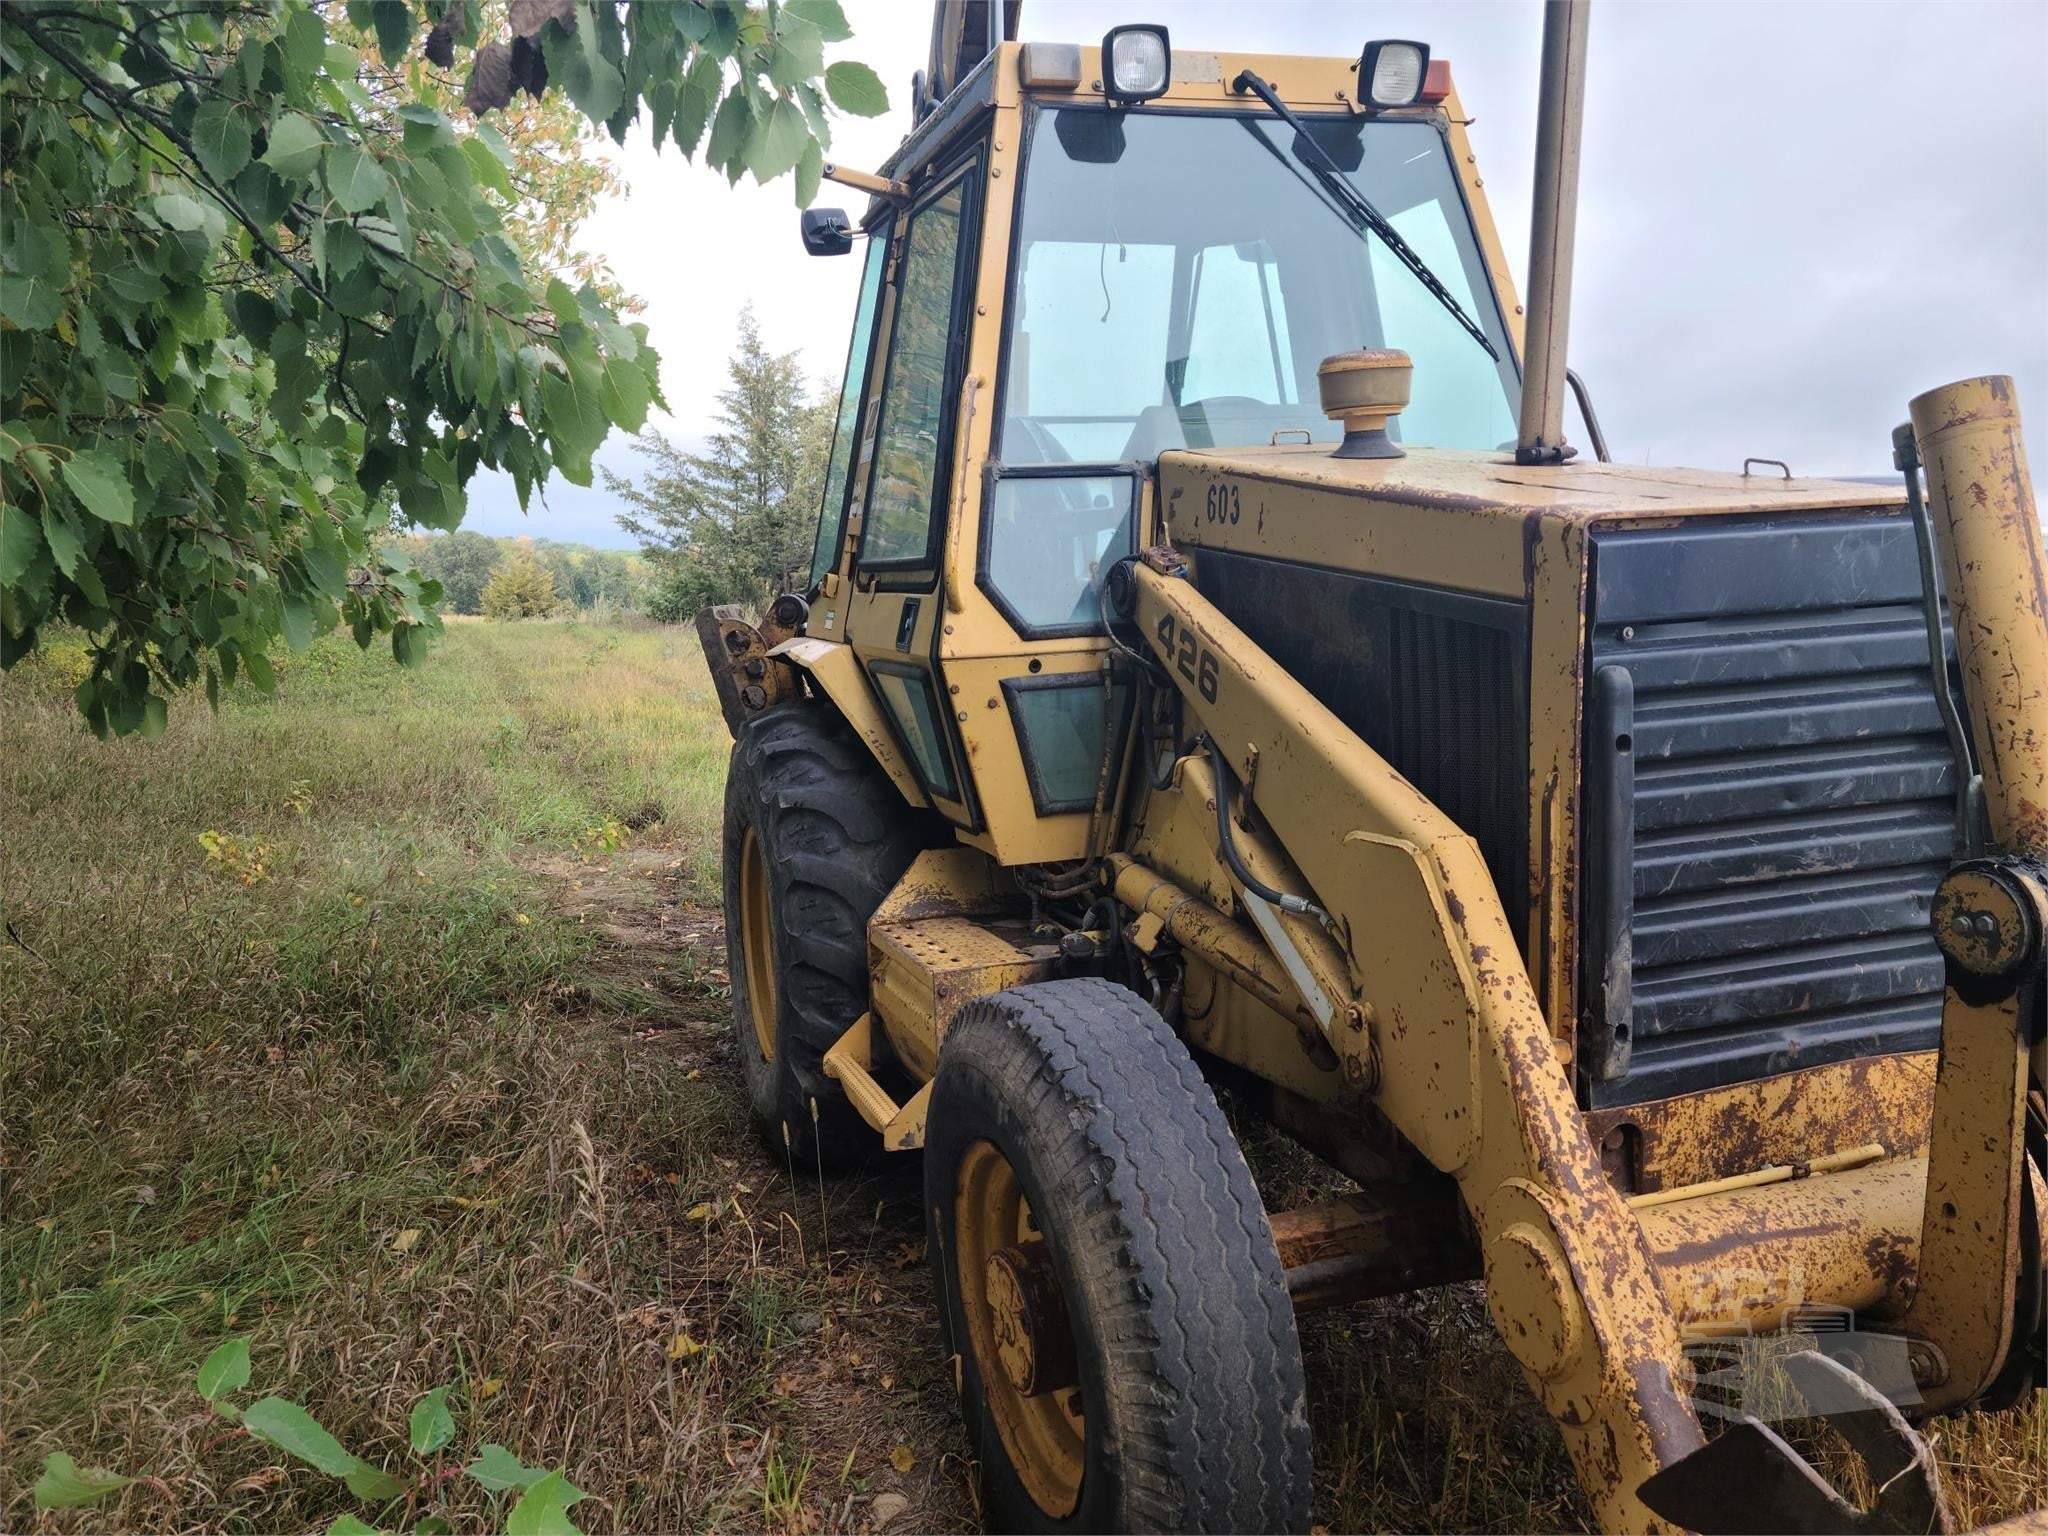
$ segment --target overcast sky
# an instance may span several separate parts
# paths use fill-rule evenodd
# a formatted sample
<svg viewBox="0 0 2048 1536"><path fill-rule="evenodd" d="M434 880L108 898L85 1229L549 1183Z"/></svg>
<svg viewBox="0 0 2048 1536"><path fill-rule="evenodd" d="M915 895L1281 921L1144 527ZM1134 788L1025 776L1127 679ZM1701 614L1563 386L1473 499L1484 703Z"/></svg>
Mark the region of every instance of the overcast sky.
<svg viewBox="0 0 2048 1536"><path fill-rule="evenodd" d="M2036 463L2048 463L2048 66L2048 5L2036 0L1983 3L1700 3L1696 0L1602 0L1594 6L1570 359L1589 385L1617 460L1734 469L1748 454L1785 459L1801 474L1888 472L1890 431L1917 392L1973 374L2012 373L2032 418ZM643 299L672 414L652 424L691 447L710 429L740 306L752 301L770 347L797 351L818 381L838 384L860 263L802 254L790 182L728 188L723 177L635 142L620 153L627 191L586 224L585 245L606 251L623 286ZM1541 7L1534 0L1332 3L1322 0L1024 0L1024 38L1092 43L1117 22L1163 21L1182 47L1351 56L1370 36L1419 38L1452 63L1488 195L1516 272L1524 275ZM837 52L873 64L891 89L890 115L836 124L833 157L850 166L877 166L907 130L907 80L929 51L930 8L920 0L843 0L856 37ZM524 516L506 480L478 477L467 527L623 546L609 494L555 482ZM630 474L640 462L626 439L614 438L598 459ZM817 202L860 210L861 195L826 183Z"/></svg>

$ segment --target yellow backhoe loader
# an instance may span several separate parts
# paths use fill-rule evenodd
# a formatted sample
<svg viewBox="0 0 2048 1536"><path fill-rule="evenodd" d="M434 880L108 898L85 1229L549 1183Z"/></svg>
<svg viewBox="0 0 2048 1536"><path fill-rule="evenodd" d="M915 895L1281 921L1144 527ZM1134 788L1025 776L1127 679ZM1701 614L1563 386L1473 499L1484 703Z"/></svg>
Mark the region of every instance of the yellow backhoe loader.
<svg viewBox="0 0 2048 1536"><path fill-rule="evenodd" d="M864 214L806 213L806 247L861 256L860 285L811 580L760 617L711 609L698 622L735 742L725 809L725 895L736 1028L752 1108L772 1141L829 1166L921 1150L930 1258L990 1525L1007 1530L1302 1530L1312 1477L1297 1310L1473 1278L1608 1530L1931 1532L1950 1521L1917 1419L2034 1391L2042 1355L2043 951L2048 912L2048 582L2011 381L1978 377L1921 394L1893 438L1897 486L1611 465L1581 390L1591 456L1565 444L1566 338L1586 28L1583 0L1547 6L1529 299L1515 291L1448 66L1420 42L1387 38L1337 59L1214 53L1139 24L1085 47L1017 40L1014 3L943 3L911 133L878 173L826 168L869 198ZM1851 1504L1760 1415L1705 1410L1712 1348L1783 1329L1790 1399L1862 1454L1876 1497ZM1216 1084L1356 1182L1356 1191L1307 1209L1267 1210L1215 1096Z"/></svg>

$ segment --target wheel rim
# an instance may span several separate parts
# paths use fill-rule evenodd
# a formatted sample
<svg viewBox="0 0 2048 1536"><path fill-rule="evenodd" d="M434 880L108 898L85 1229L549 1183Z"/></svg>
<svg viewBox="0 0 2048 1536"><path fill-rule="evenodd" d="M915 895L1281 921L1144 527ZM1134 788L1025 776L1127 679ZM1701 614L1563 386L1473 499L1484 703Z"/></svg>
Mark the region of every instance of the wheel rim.
<svg viewBox="0 0 2048 1536"><path fill-rule="evenodd" d="M967 1149L958 1172L955 1199L955 1261L962 1308L985 1399L1011 1463L1027 1493L1048 1517L1070 1516L1078 1504L1085 1461L1085 1403L1073 1363L1074 1341L1047 1247L1013 1167L993 1144L983 1139Z"/></svg>
<svg viewBox="0 0 2048 1536"><path fill-rule="evenodd" d="M777 1008L772 919L766 865L755 829L750 826L745 831L740 859L740 888L741 946L744 958L748 1008L759 1053L764 1060L774 1060Z"/></svg>

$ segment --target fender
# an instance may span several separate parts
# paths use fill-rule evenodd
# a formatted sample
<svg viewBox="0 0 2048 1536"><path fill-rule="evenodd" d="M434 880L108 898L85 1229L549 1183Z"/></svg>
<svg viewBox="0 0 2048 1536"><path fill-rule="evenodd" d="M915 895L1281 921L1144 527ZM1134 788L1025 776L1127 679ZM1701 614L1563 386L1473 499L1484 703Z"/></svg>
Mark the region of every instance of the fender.
<svg viewBox="0 0 2048 1536"><path fill-rule="evenodd" d="M767 656L794 664L808 675L816 689L832 702L859 735L910 806L924 808L930 803L898 746L891 727L854 652L847 644L799 636L772 647Z"/></svg>

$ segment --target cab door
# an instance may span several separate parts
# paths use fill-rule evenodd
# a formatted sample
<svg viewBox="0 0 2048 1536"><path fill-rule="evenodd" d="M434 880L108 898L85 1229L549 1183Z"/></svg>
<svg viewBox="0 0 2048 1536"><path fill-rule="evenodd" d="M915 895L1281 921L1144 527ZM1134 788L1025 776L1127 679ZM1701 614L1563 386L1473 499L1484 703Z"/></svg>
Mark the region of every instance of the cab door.
<svg viewBox="0 0 2048 1536"><path fill-rule="evenodd" d="M890 310L879 396L863 411L865 478L848 523L856 540L844 630L932 804L953 822L972 831L979 821L959 742L957 723L935 661L944 610L940 571L948 513L956 496L954 481L980 210L982 154L979 148L930 177L899 223L889 283Z"/></svg>

